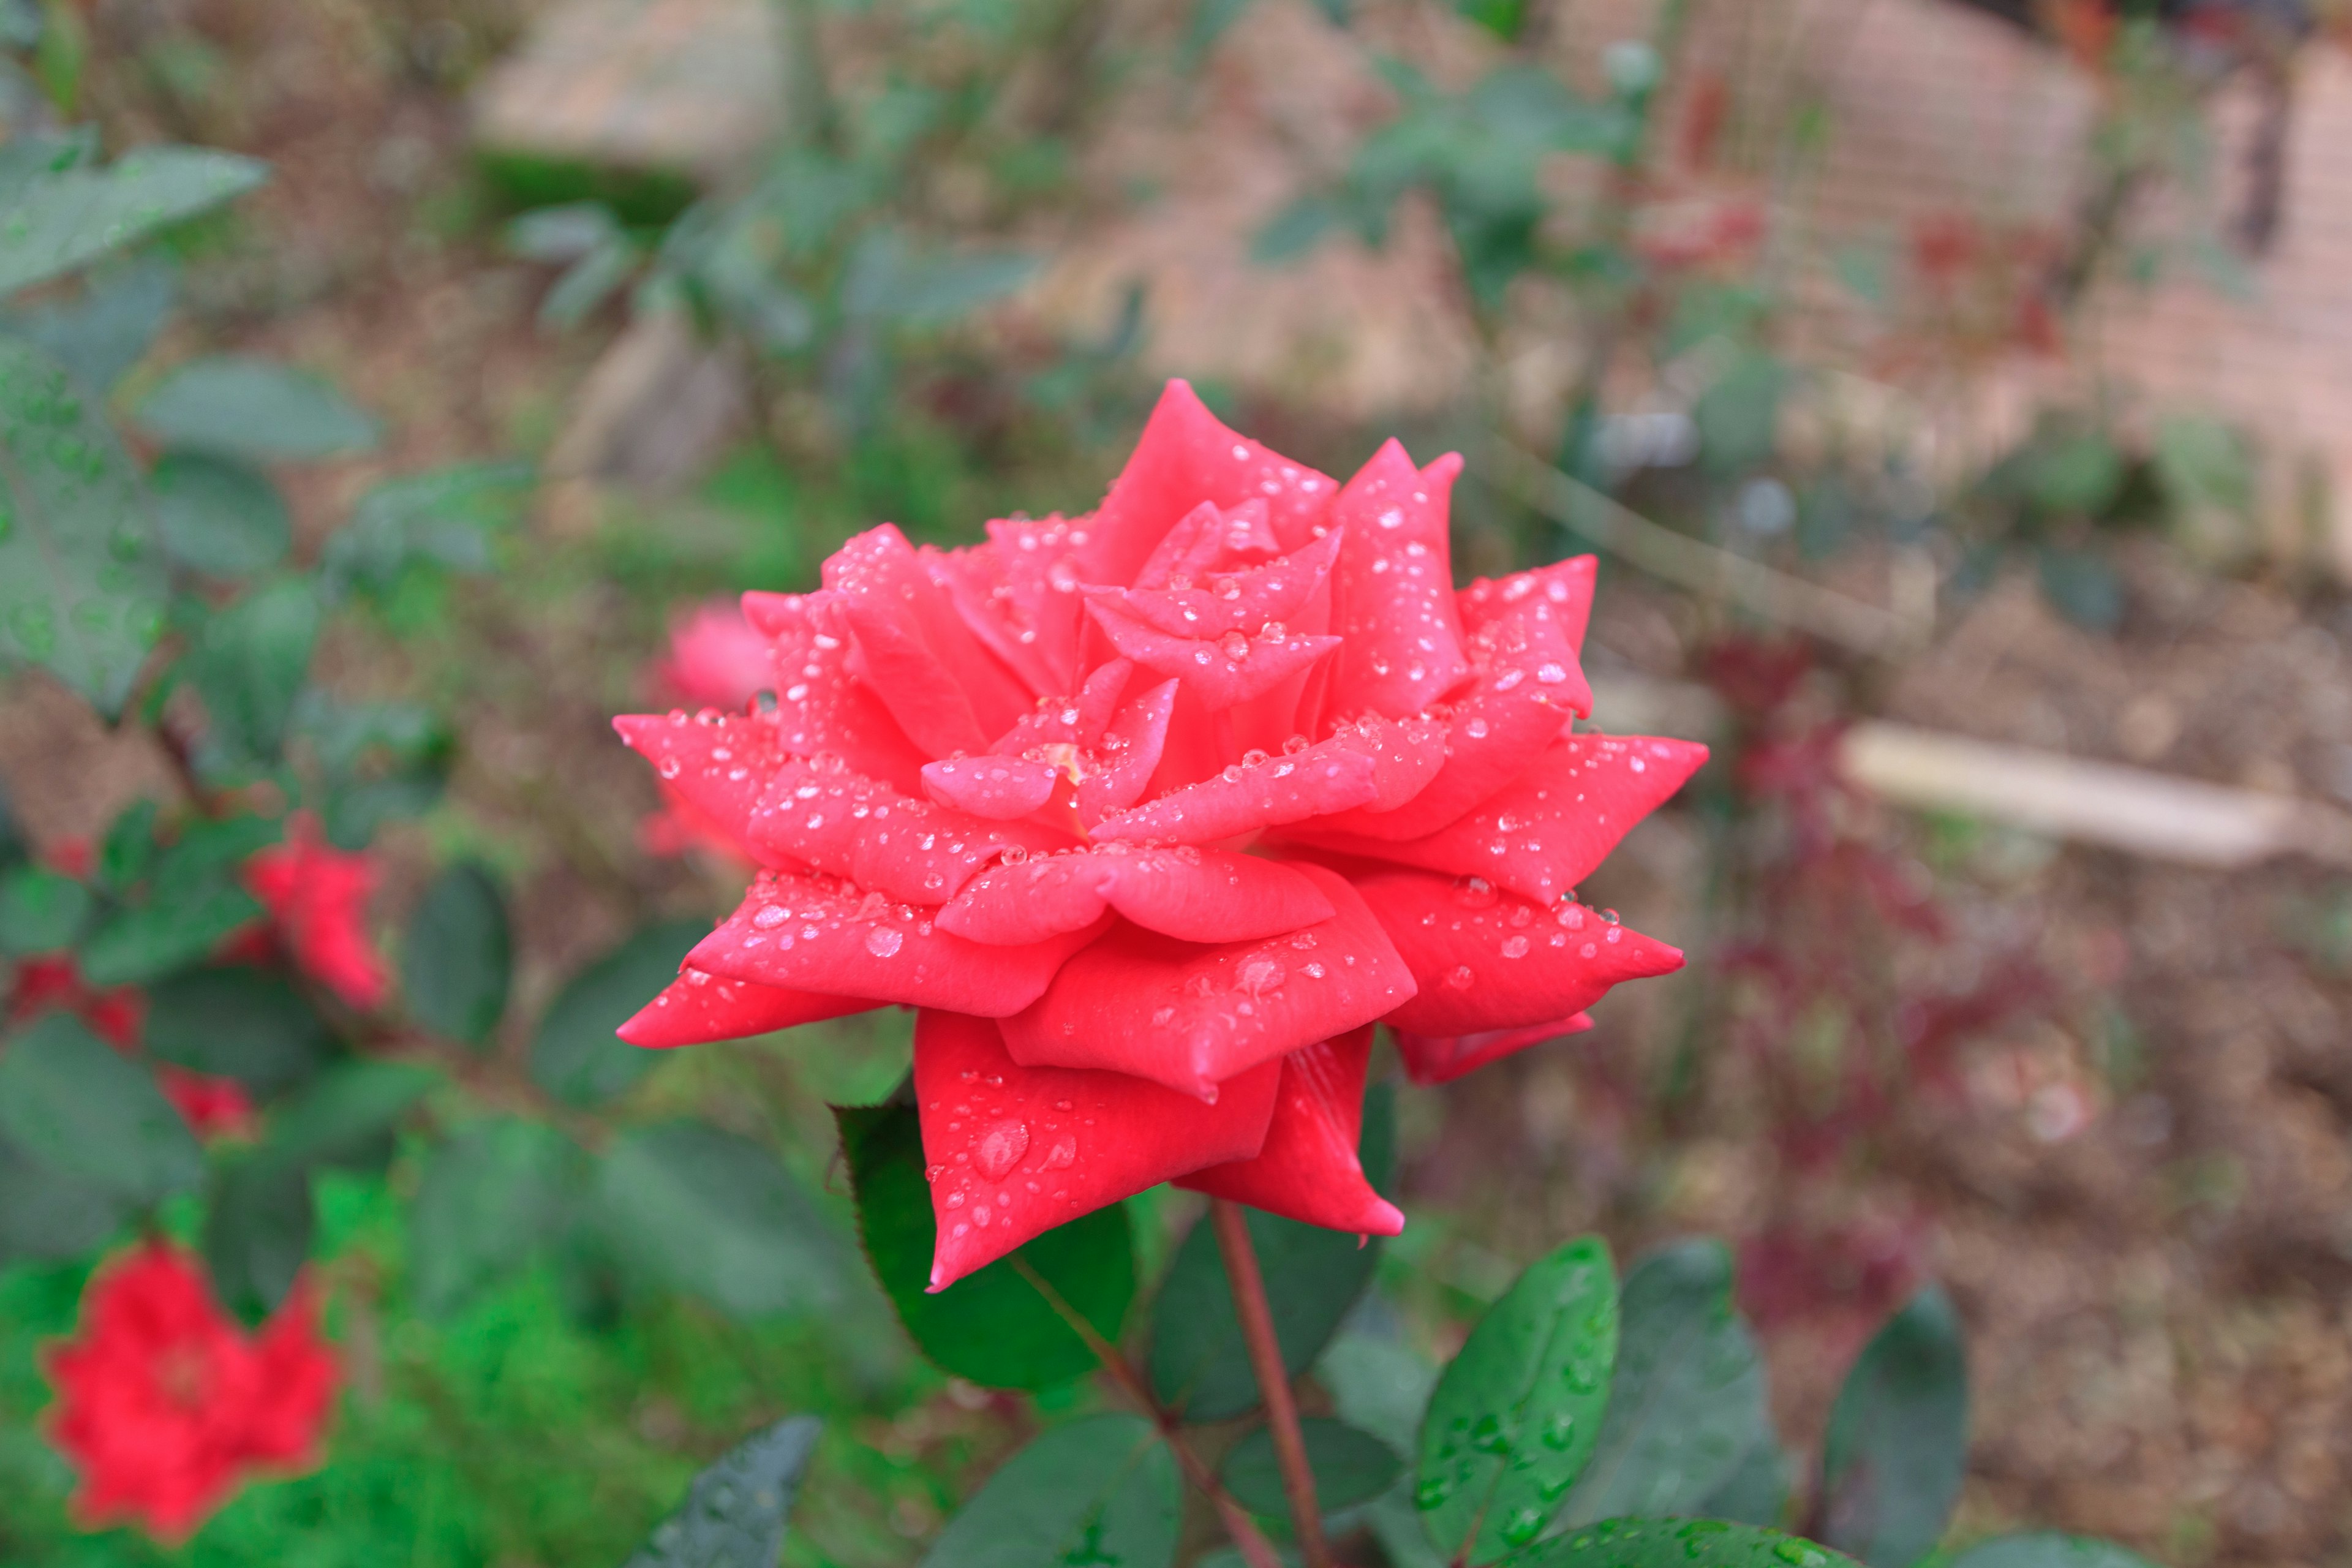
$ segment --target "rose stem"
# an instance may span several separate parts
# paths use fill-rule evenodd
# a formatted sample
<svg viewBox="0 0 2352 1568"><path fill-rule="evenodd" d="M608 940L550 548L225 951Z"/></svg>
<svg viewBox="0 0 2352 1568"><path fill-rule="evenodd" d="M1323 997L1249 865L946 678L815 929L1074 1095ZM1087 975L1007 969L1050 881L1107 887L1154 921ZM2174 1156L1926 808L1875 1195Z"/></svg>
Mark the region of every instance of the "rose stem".
<svg viewBox="0 0 2352 1568"><path fill-rule="evenodd" d="M1078 1335L1125 1394L1153 1420L1191 1483L1209 1500L1248 1568L1284 1568L1278 1553L1250 1517L1231 1497L1215 1476L1181 1439L1180 1420L1160 1405L1131 1363L1017 1252L1011 1258L1015 1268Z"/></svg>
<svg viewBox="0 0 2352 1568"><path fill-rule="evenodd" d="M1283 1361L1261 1272L1242 1207L1226 1198L1211 1198L1210 1214L1255 1374L1266 1408L1269 1426L1305 1568L1331 1568L1311 1468L1307 1459L1292 1389Z"/></svg>

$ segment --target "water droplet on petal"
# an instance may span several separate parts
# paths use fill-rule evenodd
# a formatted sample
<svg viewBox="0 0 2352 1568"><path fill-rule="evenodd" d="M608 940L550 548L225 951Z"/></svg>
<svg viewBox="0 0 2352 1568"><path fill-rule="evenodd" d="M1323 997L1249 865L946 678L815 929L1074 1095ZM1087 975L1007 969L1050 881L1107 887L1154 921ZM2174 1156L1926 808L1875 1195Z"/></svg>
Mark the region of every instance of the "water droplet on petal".
<svg viewBox="0 0 2352 1568"><path fill-rule="evenodd" d="M865 939L865 944L869 952L877 957L887 958L898 953L903 942L903 933L890 927L877 926L868 931Z"/></svg>
<svg viewBox="0 0 2352 1568"><path fill-rule="evenodd" d="M1009 1120L996 1124L982 1134L974 1151L976 1166L982 1177L990 1181L999 1180L1017 1165L1028 1150L1031 1135L1027 1124L1016 1120Z"/></svg>

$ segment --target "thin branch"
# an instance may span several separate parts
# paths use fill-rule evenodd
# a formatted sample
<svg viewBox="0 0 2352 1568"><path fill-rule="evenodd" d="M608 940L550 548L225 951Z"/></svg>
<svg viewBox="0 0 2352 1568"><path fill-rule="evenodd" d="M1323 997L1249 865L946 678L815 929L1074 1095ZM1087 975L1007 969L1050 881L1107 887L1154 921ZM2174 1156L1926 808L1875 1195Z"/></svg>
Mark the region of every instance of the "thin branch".
<svg viewBox="0 0 2352 1568"><path fill-rule="evenodd" d="M1253 1369L1266 1408L1269 1426L1305 1568L1330 1568L1330 1559L1294 1396L1277 1338L1262 1274L1241 1206L1227 1199L1212 1197L1210 1214Z"/></svg>

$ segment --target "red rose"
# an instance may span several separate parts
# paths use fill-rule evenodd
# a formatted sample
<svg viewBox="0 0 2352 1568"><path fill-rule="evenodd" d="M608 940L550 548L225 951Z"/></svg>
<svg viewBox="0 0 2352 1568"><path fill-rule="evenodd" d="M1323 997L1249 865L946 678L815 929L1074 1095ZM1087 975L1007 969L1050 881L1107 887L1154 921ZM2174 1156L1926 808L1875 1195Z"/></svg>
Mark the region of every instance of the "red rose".
<svg viewBox="0 0 2352 1568"><path fill-rule="evenodd" d="M1420 469L1391 441L1345 486L1234 434L1173 382L1102 506L1087 518L991 521L987 543L952 551L914 547L887 524L852 540L826 563L818 593L745 595L746 616L772 642L774 706L616 721L666 784L763 868L742 904L622 1035L645 1047L731 1037L892 1003L919 1006L914 1073L939 1226L934 1289L1079 1215L1168 1179L1333 1228L1393 1234L1402 1218L1366 1184L1354 1153L1371 1023L1389 1022L1414 1077L1433 1081L1570 1028L1615 983L1677 968L1681 954L1573 901L1574 886L1705 758L1696 744L1570 732L1591 701L1578 659L1592 582L1590 558L1454 589L1446 531L1454 456Z"/></svg>
<svg viewBox="0 0 2352 1568"><path fill-rule="evenodd" d="M279 938L298 966L360 1011L372 1010L383 1001L389 987L389 970L366 926L366 910L376 886L377 868L370 854L340 851L328 843L308 814L298 814L289 820L285 840L254 854L244 865L246 889L266 907Z"/></svg>
<svg viewBox="0 0 2352 1568"><path fill-rule="evenodd" d="M223 1502L243 1478L257 1471L285 1472L311 1463L331 1405L338 1373L332 1356L318 1338L315 1304L301 1288L259 1335L247 1335L219 1309L194 1260L164 1244L152 1243L102 1269L88 1288L78 1337L49 1352L47 1371L60 1397L51 1418L51 1437L80 1473L74 1510L86 1528L133 1521L165 1542L184 1538Z"/></svg>

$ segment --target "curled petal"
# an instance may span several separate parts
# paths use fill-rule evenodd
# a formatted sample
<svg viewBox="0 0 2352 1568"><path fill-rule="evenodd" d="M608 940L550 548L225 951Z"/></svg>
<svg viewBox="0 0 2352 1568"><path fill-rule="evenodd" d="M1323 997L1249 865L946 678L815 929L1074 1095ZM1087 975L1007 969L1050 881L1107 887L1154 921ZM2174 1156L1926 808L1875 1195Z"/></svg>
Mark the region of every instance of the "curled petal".
<svg viewBox="0 0 2352 1568"><path fill-rule="evenodd" d="M1301 929L1333 918L1334 909L1314 881L1292 866L1249 856L1184 847L1163 848L1111 845L994 867L972 879L956 900L938 912L941 928L979 942L1009 943L1037 941L1091 924L1109 909L1148 930L1195 942L1247 941Z"/></svg>
<svg viewBox="0 0 2352 1568"><path fill-rule="evenodd" d="M1071 836L1034 823L989 821L966 812L900 794L887 784L843 770L827 770L795 758L780 763L750 824L753 841L793 860L914 904L937 904L953 897L968 879L1011 846L1029 852L1051 850L1072 843Z"/></svg>
<svg viewBox="0 0 2352 1568"><path fill-rule="evenodd" d="M940 929L971 941L992 945L1023 945L1086 928L1101 920L1108 907L1101 891L1111 872L1108 862L1082 848L993 866L968 880L955 900L940 910L935 918Z"/></svg>
<svg viewBox="0 0 2352 1568"><path fill-rule="evenodd" d="M1410 967L1418 994L1386 1018L1393 1029L1423 1036L1457 1037L1542 1025L1581 1012L1620 982L1671 973L1682 966L1683 953L1571 901L1546 907L1508 896L1478 878L1454 879L1402 870L1368 873L1354 884Z"/></svg>
<svg viewBox="0 0 2352 1568"><path fill-rule="evenodd" d="M1036 812L1049 802L1061 772L1049 763L1013 756L982 754L926 763L922 770L925 790L934 801L988 820L1015 820Z"/></svg>
<svg viewBox="0 0 2352 1568"><path fill-rule="evenodd" d="M665 791L691 813L693 822L719 833L749 858L776 864L775 857L755 843L750 833L754 808L782 758L776 723L767 717L721 713L707 709L690 720L686 714L618 716L613 723L625 742L652 763Z"/></svg>
<svg viewBox="0 0 2352 1568"><path fill-rule="evenodd" d="M911 740L936 756L983 749L988 736L1001 732L1032 704L1035 694L971 631L948 584L957 574L936 549L914 550L894 526L885 524L852 537L824 563L824 580L853 639L856 657L852 662Z"/></svg>
<svg viewBox="0 0 2352 1568"><path fill-rule="evenodd" d="M965 551L923 552L925 561L950 595L955 609L971 633L1041 697L1066 691L1077 672L1085 621L1076 552L1088 539L1087 524L1054 516L1041 521L996 520L986 524L989 542Z"/></svg>
<svg viewBox="0 0 2352 1568"><path fill-rule="evenodd" d="M1125 923L1070 961L1036 1005L1006 1021L1003 1035L1015 1059L1028 1065L1105 1068L1132 1074L1204 1099L1215 1098L1223 1082L1271 1058L1382 1017L1412 996L1412 979L1385 933L1345 879L1320 867L1298 865L1336 910L1330 919L1284 936L1206 946L1185 943Z"/></svg>
<svg viewBox="0 0 2352 1568"><path fill-rule="evenodd" d="M1336 726L1331 741L1337 747L1366 754L1374 763L1374 796L1368 805L1349 816L1391 813L1420 795L1447 763L1447 726L1425 716L1392 721L1372 713L1360 719Z"/></svg>
<svg viewBox="0 0 2352 1568"><path fill-rule="evenodd" d="M1391 1030L1408 1074L1414 1082L1425 1085L1442 1084L1528 1047L1595 1026L1588 1014L1580 1013L1550 1023L1453 1037L1423 1036L1395 1028Z"/></svg>
<svg viewBox="0 0 2352 1568"><path fill-rule="evenodd" d="M996 1023L926 1008L916 1020L913 1076L938 1234L929 1289L940 1290L1048 1230L1205 1164L1244 1159L1262 1147L1281 1070L1275 1062L1232 1082L1214 1106L1119 1073L1023 1067L1009 1058Z"/></svg>
<svg viewBox="0 0 2352 1568"><path fill-rule="evenodd" d="M1215 638L1234 630L1254 634L1268 621L1290 622L1328 574L1343 536L1337 530L1262 566L1208 572L1205 580L1188 576L1189 587L1094 590L1129 616L1171 636L1188 638Z"/></svg>
<svg viewBox="0 0 2352 1568"><path fill-rule="evenodd" d="M1095 746L1111 721L1135 667L1125 658L1113 658L1089 674L1077 696L1057 700L1040 699L1034 710L1013 725L990 749L996 754L1017 755L1047 745Z"/></svg>
<svg viewBox="0 0 2352 1568"><path fill-rule="evenodd" d="M1346 531L1335 575L1333 627L1345 640L1335 667L1329 700L1342 712L1369 710L1396 718L1420 712L1462 682L1472 671L1462 651L1462 633L1451 580L1447 499L1461 459L1452 455L1417 471L1401 445L1391 439L1349 482L1332 507L1333 523Z"/></svg>
<svg viewBox="0 0 2352 1568"><path fill-rule="evenodd" d="M1180 686L1172 679L1158 685L1119 709L1091 752L1092 767L1078 779L1074 800L1081 820L1090 826L1108 814L1129 806L1148 786L1163 756L1169 727Z"/></svg>
<svg viewBox="0 0 2352 1568"><path fill-rule="evenodd" d="M1088 610L1119 653L1158 674L1181 681L1213 709L1228 708L1259 695L1302 670L1339 645L1339 637L1294 635L1270 622L1255 636L1234 630L1215 638L1199 639L1165 633L1104 598L1088 600Z"/></svg>
<svg viewBox="0 0 2352 1568"><path fill-rule="evenodd" d="M688 954L687 967L767 986L1000 1016L1021 1010L1036 1000L1069 955L1095 937L1092 930L1070 932L1025 946L983 946L939 929L929 914L896 904L885 895L828 879L786 874L762 874L732 916Z"/></svg>
<svg viewBox="0 0 2352 1568"><path fill-rule="evenodd" d="M1580 653L1591 616L1597 572L1597 558L1590 553L1497 579L1477 579L1457 594L1456 600L1465 627L1472 632L1514 609L1525 607L1538 599L1549 606L1571 650Z"/></svg>
<svg viewBox="0 0 2352 1568"><path fill-rule="evenodd" d="M1099 822L1091 831L1096 840L1211 843L1263 828L1337 812L1370 803L1378 796L1377 764L1371 755L1325 740L1297 753L1275 756L1255 763L1229 765L1223 773Z"/></svg>
<svg viewBox="0 0 2352 1568"><path fill-rule="evenodd" d="M841 615L854 639L864 686L877 696L915 744L935 756L985 750L987 736L968 696L932 651L889 613L887 606L851 600L843 604Z"/></svg>
<svg viewBox="0 0 2352 1568"><path fill-rule="evenodd" d="M673 624L668 650L653 670L656 687L669 698L690 706L713 706L725 710L740 711L772 683L769 637L750 625L737 605L721 601L704 605Z"/></svg>
<svg viewBox="0 0 2352 1568"><path fill-rule="evenodd" d="M1253 498L1230 508L1205 501L1190 511L1172 527L1136 574L1133 586L1145 589L1166 589L1177 576L1201 577L1217 567L1235 567L1280 554L1283 549L1273 534L1263 498Z"/></svg>
<svg viewBox="0 0 2352 1568"><path fill-rule="evenodd" d="M1178 1185L1231 1200L1307 1224L1360 1234L1397 1235L1403 1228L1403 1215L1370 1188L1358 1153L1371 1028L1368 1026L1329 1041L1306 1046L1281 1059L1282 1075L1264 1146L1254 1158L1202 1169L1176 1180Z"/></svg>
<svg viewBox="0 0 2352 1568"><path fill-rule="evenodd" d="M849 636L833 594L780 595L754 592L742 596L746 619L772 638L779 743L787 755L835 754L855 771L909 792L920 790L919 767L930 758L911 742L873 692L851 672Z"/></svg>
<svg viewBox="0 0 2352 1568"><path fill-rule="evenodd" d="M808 1023L870 1010L880 1004L862 997L834 996L723 978L689 967L615 1032L623 1041L646 1048L668 1048L766 1034Z"/></svg>
<svg viewBox="0 0 2352 1568"><path fill-rule="evenodd" d="M1477 876L1528 899L1546 904L1573 890L1633 826L1675 793L1707 757L1705 745L1675 740L1585 733L1562 736L1522 777L1447 826L1417 839L1387 842L1311 829L1297 835L1320 846L1463 876Z"/></svg>

